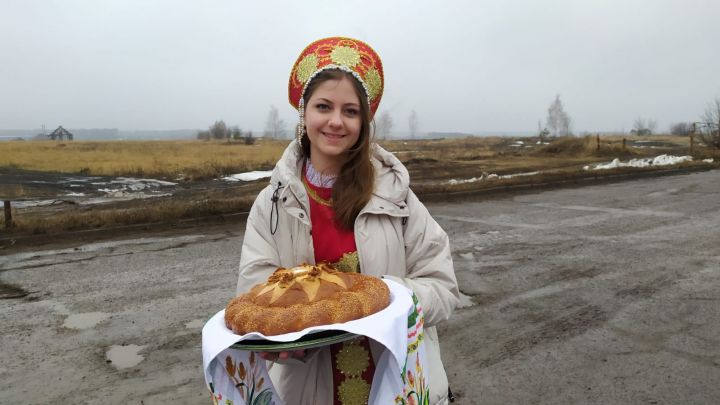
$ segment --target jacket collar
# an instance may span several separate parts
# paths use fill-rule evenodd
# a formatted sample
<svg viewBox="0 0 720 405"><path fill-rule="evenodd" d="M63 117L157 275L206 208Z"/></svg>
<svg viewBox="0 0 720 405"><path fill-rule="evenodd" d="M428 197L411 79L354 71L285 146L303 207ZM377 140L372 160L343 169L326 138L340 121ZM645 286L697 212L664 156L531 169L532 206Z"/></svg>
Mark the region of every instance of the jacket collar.
<svg viewBox="0 0 720 405"><path fill-rule="evenodd" d="M397 157L376 144L373 144L371 160L375 171L375 189L369 203L362 212L382 212L402 216L407 215L404 210L409 189L409 174L407 170ZM300 201L304 201L305 193L301 180L302 165L296 140L292 140L287 147L274 169L271 178L271 184L277 188L279 183L282 188L281 196L288 192L293 193Z"/></svg>
<svg viewBox="0 0 720 405"><path fill-rule="evenodd" d="M407 170L397 157L376 144L373 145L372 163L374 167L376 176L375 183L375 189L373 195L368 203L361 213L365 212L372 213L382 213L395 216L407 216L406 201L409 189L409 174Z"/></svg>

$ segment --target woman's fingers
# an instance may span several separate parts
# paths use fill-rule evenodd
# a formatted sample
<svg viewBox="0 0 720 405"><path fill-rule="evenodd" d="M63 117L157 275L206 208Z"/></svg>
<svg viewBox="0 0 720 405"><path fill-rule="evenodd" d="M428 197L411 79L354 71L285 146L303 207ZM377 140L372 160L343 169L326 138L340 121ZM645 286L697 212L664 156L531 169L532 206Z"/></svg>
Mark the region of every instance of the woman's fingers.
<svg viewBox="0 0 720 405"><path fill-rule="evenodd" d="M272 361L281 360L285 360L292 357L297 358L301 358L305 357L306 353L304 349L300 349L292 351L270 352L258 352L259 357L265 360Z"/></svg>
<svg viewBox="0 0 720 405"><path fill-rule="evenodd" d="M268 352L259 352L258 355L264 360L273 361L277 359L277 355L276 353Z"/></svg>

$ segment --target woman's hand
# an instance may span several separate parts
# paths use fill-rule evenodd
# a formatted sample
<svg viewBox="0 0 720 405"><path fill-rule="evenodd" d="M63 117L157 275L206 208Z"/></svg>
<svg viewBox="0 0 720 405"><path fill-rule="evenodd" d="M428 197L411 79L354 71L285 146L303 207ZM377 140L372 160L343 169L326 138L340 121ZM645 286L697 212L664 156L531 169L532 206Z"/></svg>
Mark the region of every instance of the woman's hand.
<svg viewBox="0 0 720 405"><path fill-rule="evenodd" d="M305 357L306 353L304 349L291 351L271 352L260 352L258 353L261 358L269 361L286 360L290 358L295 358L300 359Z"/></svg>

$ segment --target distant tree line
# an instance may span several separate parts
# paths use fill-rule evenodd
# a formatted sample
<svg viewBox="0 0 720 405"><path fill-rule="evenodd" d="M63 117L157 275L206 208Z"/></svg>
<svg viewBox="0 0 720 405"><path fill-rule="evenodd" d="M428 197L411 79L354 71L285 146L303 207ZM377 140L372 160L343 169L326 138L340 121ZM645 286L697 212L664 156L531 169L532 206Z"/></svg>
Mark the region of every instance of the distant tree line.
<svg viewBox="0 0 720 405"><path fill-rule="evenodd" d="M228 127L223 120L219 120L209 127L208 130L198 131L196 135L197 139L206 141L213 140L225 140L229 142L232 140L237 141L242 141L248 145L254 144L255 140L251 131L244 132L237 126Z"/></svg>
<svg viewBox="0 0 720 405"><path fill-rule="evenodd" d="M720 149L720 97L716 97L708 105L699 122L678 122L670 124L669 133L678 136L687 136L693 133L699 136L703 143L710 147ZM546 126L542 127L542 122L538 121L538 133L542 139L548 136L572 136L572 119L565 110L559 94L557 94L547 110ZM228 127L223 120L218 120L206 130L197 132L197 139L204 140L211 140L242 141L246 144L253 144L255 140L252 131L243 132L238 126ZM281 119L277 108L271 104L269 111L263 135L270 138L283 138L287 136L286 122ZM387 139L391 134L393 127L393 120L389 113L385 111L380 114L375 121L375 135L380 139ZM638 117L633 123L633 128L629 133L637 135L652 135L657 130L657 120ZM419 121L416 111L412 110L408 119L408 126L410 130L410 137L414 138L418 133Z"/></svg>
<svg viewBox="0 0 720 405"><path fill-rule="evenodd" d="M699 121L695 122L677 122L670 124L669 133L676 136L687 136L691 134L697 135L706 146L720 149L720 97L716 97L707 106ZM547 136L566 136L571 135L572 118L565 112L559 93L557 94L547 111L546 127L542 126L542 121L538 121L538 133L541 139ZM651 135L655 133L657 128L657 120L639 117L633 121L633 127L630 133L634 135Z"/></svg>

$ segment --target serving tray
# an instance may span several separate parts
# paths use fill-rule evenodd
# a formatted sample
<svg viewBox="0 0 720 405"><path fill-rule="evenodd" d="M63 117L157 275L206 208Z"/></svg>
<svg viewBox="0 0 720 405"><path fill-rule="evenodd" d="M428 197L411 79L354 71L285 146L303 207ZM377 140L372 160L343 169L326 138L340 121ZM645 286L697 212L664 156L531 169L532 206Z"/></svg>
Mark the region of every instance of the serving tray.
<svg viewBox="0 0 720 405"><path fill-rule="evenodd" d="M345 341L358 337L360 335L340 330L327 330L306 334L297 340L288 342L280 342L262 339L247 339L237 342L230 347L232 348L242 350L275 352L307 349L326 346Z"/></svg>

